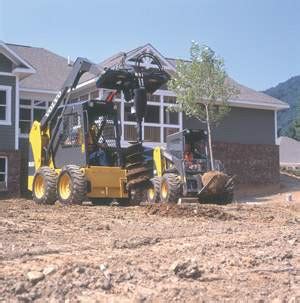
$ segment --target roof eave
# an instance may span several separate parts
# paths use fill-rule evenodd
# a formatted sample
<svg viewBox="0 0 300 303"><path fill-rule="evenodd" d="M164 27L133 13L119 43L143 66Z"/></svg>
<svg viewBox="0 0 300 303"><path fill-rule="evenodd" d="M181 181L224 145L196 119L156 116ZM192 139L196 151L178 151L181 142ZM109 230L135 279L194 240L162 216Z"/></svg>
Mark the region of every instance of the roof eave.
<svg viewBox="0 0 300 303"><path fill-rule="evenodd" d="M229 100L229 105L233 107L240 107L257 109L270 110L278 111L288 109L291 107L287 104L272 104L268 103L251 101L245 100Z"/></svg>
<svg viewBox="0 0 300 303"><path fill-rule="evenodd" d="M36 73L36 70L35 70L31 68L16 68L11 72L15 75L18 75L20 80L22 80L27 77L31 75Z"/></svg>

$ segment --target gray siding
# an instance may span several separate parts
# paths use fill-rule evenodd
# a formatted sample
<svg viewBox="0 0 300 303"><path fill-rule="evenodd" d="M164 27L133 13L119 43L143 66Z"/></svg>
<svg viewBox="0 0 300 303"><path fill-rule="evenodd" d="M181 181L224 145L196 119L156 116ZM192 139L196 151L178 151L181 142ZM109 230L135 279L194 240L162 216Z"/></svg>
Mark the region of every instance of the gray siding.
<svg viewBox="0 0 300 303"><path fill-rule="evenodd" d="M13 67L13 64L12 63L7 57L0 53L0 71L3 72L11 72Z"/></svg>
<svg viewBox="0 0 300 303"><path fill-rule="evenodd" d="M275 144L275 134L274 115L274 111L242 108L233 107L228 115L213 131L213 139L217 142L239 143L244 144ZM183 122L183 128L194 128L205 127L197 120L184 117Z"/></svg>
<svg viewBox="0 0 300 303"><path fill-rule="evenodd" d="M11 125L0 125L0 150L14 150L15 148L15 96L15 92L16 80L14 76L0 76L0 85L10 86L12 87L11 106Z"/></svg>

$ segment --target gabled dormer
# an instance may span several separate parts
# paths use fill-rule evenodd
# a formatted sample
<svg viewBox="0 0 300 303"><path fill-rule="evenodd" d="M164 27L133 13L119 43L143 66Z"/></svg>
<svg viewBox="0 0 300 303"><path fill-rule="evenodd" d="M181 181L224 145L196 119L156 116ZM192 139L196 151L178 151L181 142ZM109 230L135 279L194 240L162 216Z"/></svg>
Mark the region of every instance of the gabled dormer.
<svg viewBox="0 0 300 303"><path fill-rule="evenodd" d="M12 76L10 75L18 76L20 80L36 72L34 68L27 62L2 41L0 41L0 75L5 75Z"/></svg>
<svg viewBox="0 0 300 303"><path fill-rule="evenodd" d="M126 60L126 62L130 64L131 62L133 63L137 57L138 56L143 53L150 53L156 56L165 70L170 73L174 72L176 71L176 67L172 64L155 48L149 43L147 43L147 44L141 47L135 49L127 53ZM142 66L143 65L148 68L152 67L156 67L156 65L152 63L150 58L145 58L145 62L142 62Z"/></svg>

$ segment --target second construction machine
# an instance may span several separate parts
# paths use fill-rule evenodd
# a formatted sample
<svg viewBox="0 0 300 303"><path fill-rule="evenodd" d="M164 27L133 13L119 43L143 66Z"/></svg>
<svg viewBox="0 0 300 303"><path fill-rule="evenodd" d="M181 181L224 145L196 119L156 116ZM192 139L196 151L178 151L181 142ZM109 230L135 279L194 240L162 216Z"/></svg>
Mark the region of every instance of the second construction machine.
<svg viewBox="0 0 300 303"><path fill-rule="evenodd" d="M210 170L211 162L208 150L208 140L206 131L199 129L184 129L184 130L167 136L167 142L165 148L159 146L155 148L153 153L154 167L153 173L154 177L150 181L147 191L147 199L149 203L164 202L162 203L176 202L181 198L190 198L197 199L201 202L207 202L219 204L226 204L232 202L233 196L233 178L224 173L222 163L216 159L214 162L214 170Z"/></svg>

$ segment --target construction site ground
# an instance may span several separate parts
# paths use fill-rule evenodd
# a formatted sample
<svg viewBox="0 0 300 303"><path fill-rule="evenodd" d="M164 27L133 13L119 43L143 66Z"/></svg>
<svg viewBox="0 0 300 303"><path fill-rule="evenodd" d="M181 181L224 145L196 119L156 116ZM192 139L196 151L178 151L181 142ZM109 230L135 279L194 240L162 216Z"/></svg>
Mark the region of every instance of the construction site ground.
<svg viewBox="0 0 300 303"><path fill-rule="evenodd" d="M120 206L95 206L89 205L65 207L57 203L53 206L35 205L33 201L24 199L0 201L0 302L189 302L300 302L300 180L283 174L280 187L274 188L261 186L244 188L237 192L235 203L224 206L191 204L120 207ZM286 201L289 192L292 196L292 201Z"/></svg>

